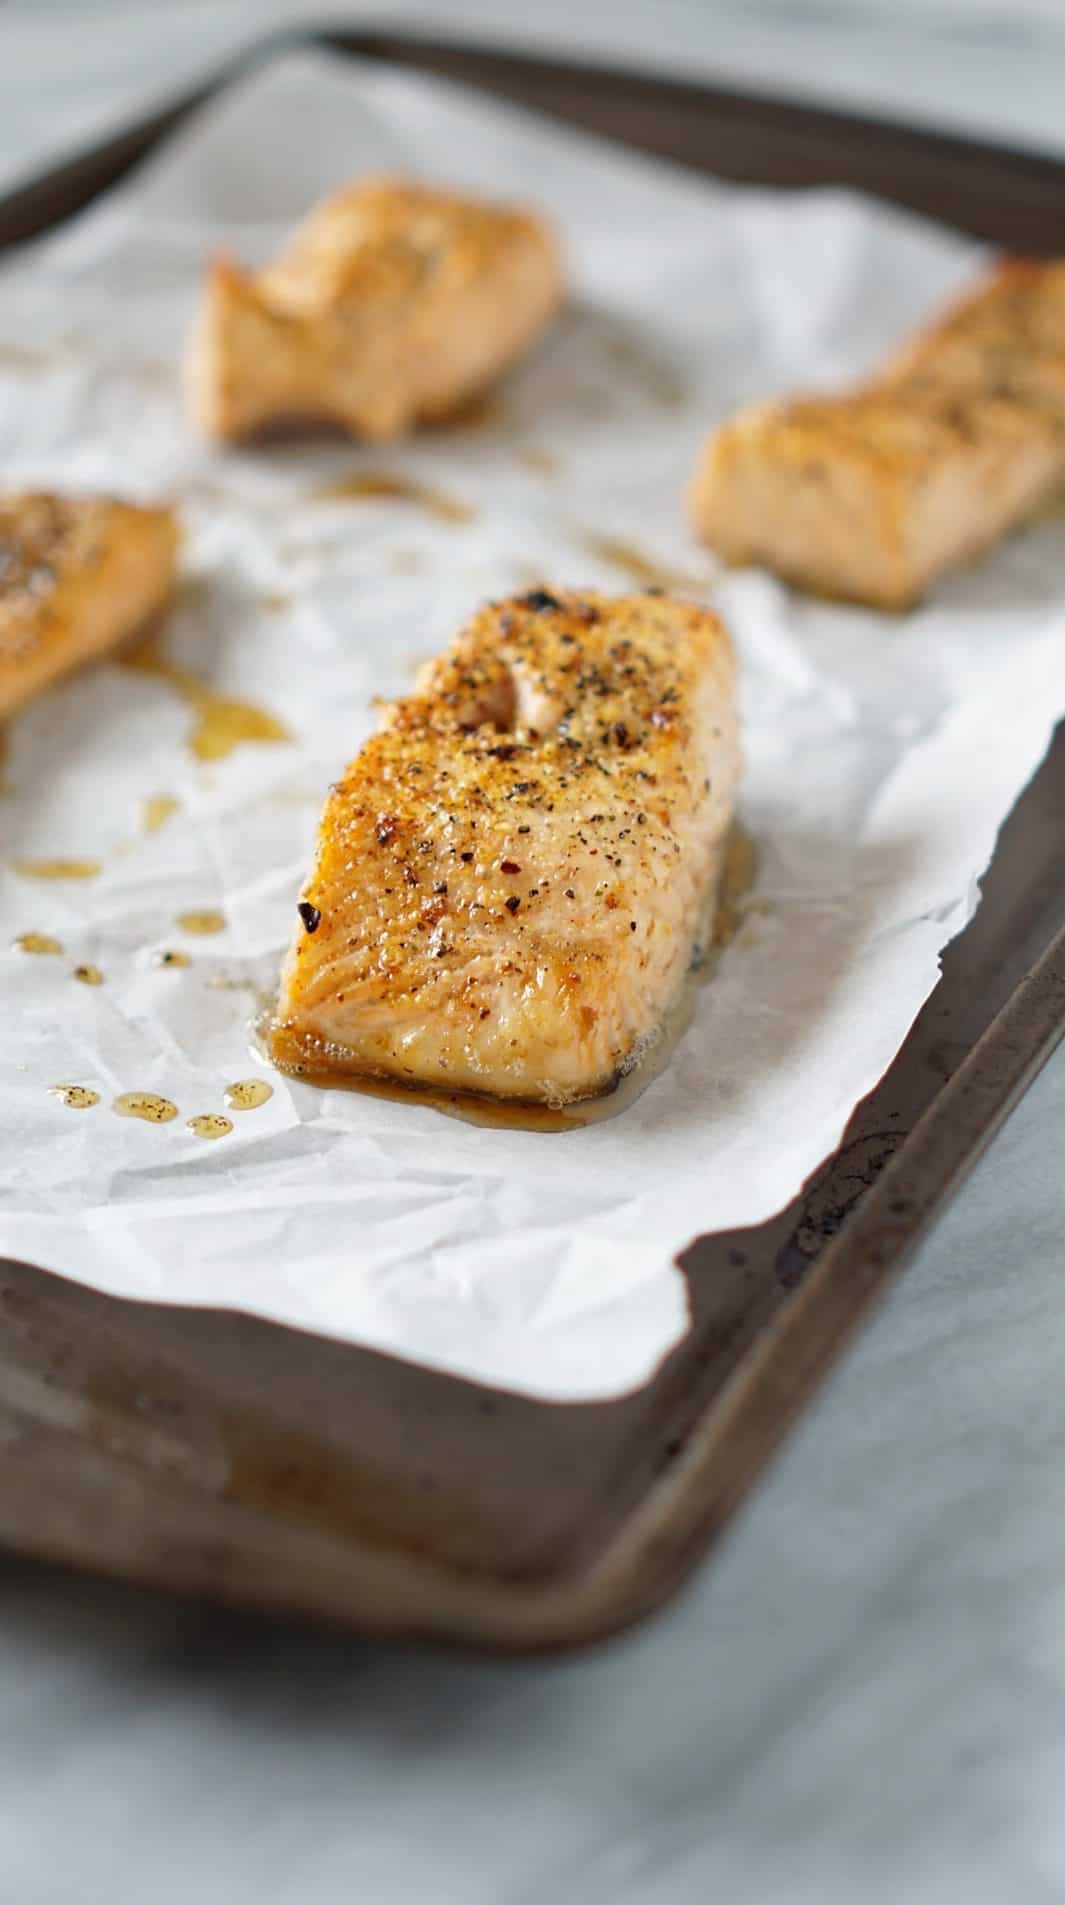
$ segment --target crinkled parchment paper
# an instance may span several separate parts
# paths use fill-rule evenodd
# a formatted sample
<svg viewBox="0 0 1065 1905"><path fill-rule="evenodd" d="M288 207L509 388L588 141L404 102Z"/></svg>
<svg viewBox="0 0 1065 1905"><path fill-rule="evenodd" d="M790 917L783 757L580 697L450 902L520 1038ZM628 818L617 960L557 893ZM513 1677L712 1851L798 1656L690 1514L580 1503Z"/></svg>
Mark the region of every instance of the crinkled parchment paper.
<svg viewBox="0 0 1065 1905"><path fill-rule="evenodd" d="M0 965L4 1005L0 1249L121 1295L238 1307L552 1399L605 1396L645 1380L686 1327L685 1287L672 1259L697 1232L763 1220L836 1143L854 1103L883 1072L937 976L939 951L971 915L998 829L1065 711L1065 544L1050 522L1017 538L904 621L798 600L761 573L720 576L687 534L680 493L705 430L740 401L784 386L828 384L860 370L974 267L972 246L839 192L793 195L716 188L431 82L301 55L268 67L214 105L117 194L5 267L0 305L0 424L5 479L176 495L187 527L186 586L161 640L168 662L283 721L288 743L248 742L206 763L188 749L199 715L173 678L107 665L46 696L11 727L0 804ZM324 792L372 724L371 697L398 692L480 598L540 579L625 587L641 557L721 607L740 645L747 765L742 816L759 849L758 886L668 1068L621 1117L560 1135L474 1128L432 1110L273 1079L274 1097L213 1145L185 1131L186 1116L221 1109L225 1084L269 1069L248 1051L256 991L274 982ZM481 419L383 451L335 441L208 452L185 429L174 370L206 252L222 242L259 259L320 193L368 167L399 167L467 187L535 198L563 230L576 286L570 311ZM412 502L316 496L359 472L413 478L471 511L454 521ZM182 1115L160 1127L113 1116L114 1095L136 1087L166 1094ZM16 860L96 859L96 878L40 881L13 870ZM225 931L194 939L174 923L185 910L221 909ZM94 1110L69 1110L47 1088L76 1081L101 1094ZM63 956L8 950L31 930L56 937ZM145 831L143 802L160 795L180 803L155 831ZM99 966L102 986L73 979L76 963ZM187 967L156 964L167 947L190 953Z"/></svg>

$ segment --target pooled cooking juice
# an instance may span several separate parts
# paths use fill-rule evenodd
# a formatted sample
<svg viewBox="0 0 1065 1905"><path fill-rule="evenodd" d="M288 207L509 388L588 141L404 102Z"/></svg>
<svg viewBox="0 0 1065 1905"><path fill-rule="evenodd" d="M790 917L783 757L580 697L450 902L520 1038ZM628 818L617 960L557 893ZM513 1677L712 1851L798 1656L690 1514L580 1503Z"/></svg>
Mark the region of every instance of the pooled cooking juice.
<svg viewBox="0 0 1065 1905"><path fill-rule="evenodd" d="M22 877L40 880L84 880L97 877L101 871L101 864L97 859L57 857L53 858L20 858L12 862L14 872Z"/></svg>
<svg viewBox="0 0 1065 1905"><path fill-rule="evenodd" d="M120 1095L114 1100L112 1108L117 1115L158 1124L170 1122L178 1116L178 1107L168 1099L155 1093L140 1091L130 1091Z"/></svg>
<svg viewBox="0 0 1065 1905"><path fill-rule="evenodd" d="M262 1107L273 1095L273 1086L265 1080L258 1078L251 1078L231 1083L223 1094L226 1105L231 1109L244 1111Z"/></svg>
<svg viewBox="0 0 1065 1905"><path fill-rule="evenodd" d="M313 500L324 501L353 500L398 500L415 504L439 520L455 523L468 522L477 514L471 505L436 488L413 479L387 473L358 472L323 484L313 492Z"/></svg>
<svg viewBox="0 0 1065 1905"><path fill-rule="evenodd" d="M186 1127L193 1135L206 1140L216 1140L232 1132L233 1125L230 1119L219 1113L198 1114L186 1120Z"/></svg>
<svg viewBox="0 0 1065 1905"><path fill-rule="evenodd" d="M227 924L224 913L217 909L193 909L177 916L176 923L182 931L195 936L206 936L224 932Z"/></svg>
<svg viewBox="0 0 1065 1905"><path fill-rule="evenodd" d="M31 955L61 955L64 950L62 943L51 935L37 932L28 932L20 935L12 942L13 948Z"/></svg>
<svg viewBox="0 0 1065 1905"><path fill-rule="evenodd" d="M91 1108L100 1102L100 1094L90 1087L74 1084L55 1085L48 1088L50 1094L56 1097L68 1108L83 1109Z"/></svg>
<svg viewBox="0 0 1065 1905"><path fill-rule="evenodd" d="M189 670L167 659L157 640L151 639L123 659L127 668L162 681L174 689L195 712L198 719L187 737L188 750L200 761L217 761L226 757L239 745L246 743L277 743L289 740L288 731L275 716L251 703L218 695Z"/></svg>

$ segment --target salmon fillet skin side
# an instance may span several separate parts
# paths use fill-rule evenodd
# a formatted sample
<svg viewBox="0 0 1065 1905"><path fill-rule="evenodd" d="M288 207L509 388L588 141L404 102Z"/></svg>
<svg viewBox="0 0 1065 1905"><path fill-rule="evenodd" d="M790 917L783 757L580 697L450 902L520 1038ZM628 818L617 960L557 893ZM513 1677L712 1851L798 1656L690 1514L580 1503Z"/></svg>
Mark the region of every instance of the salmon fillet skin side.
<svg viewBox="0 0 1065 1905"><path fill-rule="evenodd" d="M943 572L981 553L1022 522L1065 481L1065 264L1008 261L891 357L878 376L844 396L785 400L750 406L713 433L703 451L690 489L690 507L695 532L729 564L762 564L802 590L895 611L915 605Z"/></svg>
<svg viewBox="0 0 1065 1905"><path fill-rule="evenodd" d="M194 422L210 438L242 438L278 425L329 423L371 440L397 437L424 421L443 419L470 402L531 346L559 306L563 295L563 266L552 228L532 211L481 202L401 179L369 178L337 191L313 211L275 263L254 275L229 258L216 259L208 271L186 363L188 401Z"/></svg>
<svg viewBox="0 0 1065 1905"><path fill-rule="evenodd" d="M329 794L282 979L269 1048L277 1065L323 1083L363 1078L558 1106L602 1094L639 1060L664 1027L712 911L740 771L733 648L720 619L701 606L656 592L613 597L590 591L540 589L480 608L445 653L422 669L415 692L383 710L379 727Z"/></svg>

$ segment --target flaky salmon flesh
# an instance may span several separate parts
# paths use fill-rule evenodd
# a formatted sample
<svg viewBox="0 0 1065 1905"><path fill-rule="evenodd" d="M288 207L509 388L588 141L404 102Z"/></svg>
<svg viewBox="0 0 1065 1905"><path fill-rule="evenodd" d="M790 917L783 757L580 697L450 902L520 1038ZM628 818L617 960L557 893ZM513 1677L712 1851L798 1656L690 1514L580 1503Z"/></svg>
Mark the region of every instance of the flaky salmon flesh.
<svg viewBox="0 0 1065 1905"><path fill-rule="evenodd" d="M385 439L461 409L530 346L562 301L563 277L559 251L549 226L529 210L482 203L404 180L372 177L335 193L314 210L277 261L257 276L222 258L210 268L189 352L188 383L192 414L206 435L235 439L277 424L320 421L336 424L363 438Z"/></svg>
<svg viewBox="0 0 1065 1905"><path fill-rule="evenodd" d="M802 589L890 610L914 605L941 573L987 548L1022 521L1065 481L1065 264L1007 263L889 360L877 378L845 396L766 403L746 410L713 434L700 460L691 489L691 513L697 533L731 564L763 564Z"/></svg>
<svg viewBox="0 0 1065 1905"><path fill-rule="evenodd" d="M168 508L144 508L106 498L72 498L42 491L0 496L0 720L55 681L116 648L161 611L172 593L178 545L177 519Z"/></svg>
<svg viewBox="0 0 1065 1905"><path fill-rule="evenodd" d="M374 1078L529 1102L562 1104L604 1093L638 1059L667 1017L712 911L739 772L733 652L723 624L703 607L655 593L619 597L543 589L481 608L444 655L424 667L415 693L385 709L379 726L328 798L281 985L270 1050L277 1064L319 1082Z"/></svg>

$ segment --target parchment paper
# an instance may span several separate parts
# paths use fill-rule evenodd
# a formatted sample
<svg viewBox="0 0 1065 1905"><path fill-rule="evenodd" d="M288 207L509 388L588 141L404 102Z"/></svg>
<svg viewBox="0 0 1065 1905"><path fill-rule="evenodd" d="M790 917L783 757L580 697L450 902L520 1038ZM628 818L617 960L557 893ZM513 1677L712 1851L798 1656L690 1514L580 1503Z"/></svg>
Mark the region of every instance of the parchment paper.
<svg viewBox="0 0 1065 1905"><path fill-rule="evenodd" d="M757 572L722 576L688 536L680 497L702 435L741 400L789 386L827 386L863 369L979 262L971 245L856 197L716 188L444 85L301 55L275 63L210 107L122 190L4 268L0 301L0 427L5 479L178 497L186 526L186 586L162 638L168 660L283 720L289 743L244 745L208 764L188 752L196 715L167 681L113 664L49 693L11 726L0 803L0 970L3 998L0 1250L119 1294L249 1310L547 1398L604 1397L645 1380L688 1324L676 1254L697 1232L760 1221L782 1205L838 1139L852 1107L887 1066L938 974L938 953L972 914L997 831L1065 711L1065 544L1050 520L1015 539L904 621L802 601ZM287 1082L248 1051L255 992L274 983L324 791L372 725L371 697L400 692L480 598L541 579L624 587L635 552L721 608L740 646L747 769L741 811L759 851L758 886L668 1068L621 1117L561 1135L476 1129L430 1110ZM329 441L224 453L198 447L184 423L174 369L206 253L221 242L259 260L322 192L367 168L397 167L460 186L535 199L562 229L575 279L572 309L479 423L384 450ZM314 491L361 470L411 477L471 506L469 521L447 522L408 502L323 500ZM275 1095L214 1145L185 1131L186 1116L220 1109L227 1082L269 1075ZM134 1087L167 1094L182 1115L163 1127L115 1118L110 1100ZM15 860L96 858L98 878L42 882L14 871ZM182 911L221 908L225 933L192 939L174 924ZM76 1081L101 1093L94 1110L68 1110L47 1088ZM27 930L55 935L65 955L31 957L11 944ZM144 831L141 803L160 794L181 804L156 832ZM187 968L159 968L156 954L173 946L192 955ZM96 988L71 977L87 961L105 974Z"/></svg>

